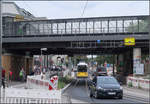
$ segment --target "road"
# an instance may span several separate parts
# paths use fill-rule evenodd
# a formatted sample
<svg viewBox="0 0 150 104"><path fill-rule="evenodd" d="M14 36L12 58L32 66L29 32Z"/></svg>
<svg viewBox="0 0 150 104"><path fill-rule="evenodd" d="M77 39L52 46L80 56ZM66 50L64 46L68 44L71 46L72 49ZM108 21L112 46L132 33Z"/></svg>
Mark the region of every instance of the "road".
<svg viewBox="0 0 150 104"><path fill-rule="evenodd" d="M135 93L134 95L134 91L132 94L127 92L130 91L127 88L123 87L124 94L123 95L123 99L115 99L113 98L109 99L111 98L100 99L90 98L89 95L89 91L87 85L88 84L84 81L74 81L68 89L66 89L66 91L62 94L66 96L66 95L69 96L72 103L127 103L125 104L130 103L130 104L133 103L131 104L140 103L147 103L149 102L149 98L148 97L144 97L140 96L137 94Z"/></svg>

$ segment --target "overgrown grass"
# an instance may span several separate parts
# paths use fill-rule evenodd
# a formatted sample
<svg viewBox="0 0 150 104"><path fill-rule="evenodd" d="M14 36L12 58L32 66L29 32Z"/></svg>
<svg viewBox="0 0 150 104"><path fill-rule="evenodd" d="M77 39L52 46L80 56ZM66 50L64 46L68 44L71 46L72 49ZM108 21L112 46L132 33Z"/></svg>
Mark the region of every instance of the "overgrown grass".
<svg viewBox="0 0 150 104"><path fill-rule="evenodd" d="M71 83L71 79L67 76L65 77L59 77L58 84L58 89L60 89L64 88L67 84Z"/></svg>

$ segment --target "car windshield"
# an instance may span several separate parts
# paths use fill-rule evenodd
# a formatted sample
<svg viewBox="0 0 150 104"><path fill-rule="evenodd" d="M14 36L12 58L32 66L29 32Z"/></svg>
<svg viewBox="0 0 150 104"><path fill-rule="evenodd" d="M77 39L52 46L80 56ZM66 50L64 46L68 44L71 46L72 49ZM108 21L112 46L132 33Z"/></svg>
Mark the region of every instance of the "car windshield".
<svg viewBox="0 0 150 104"><path fill-rule="evenodd" d="M104 71L106 71L106 68L100 67L98 69L97 67L97 72Z"/></svg>
<svg viewBox="0 0 150 104"><path fill-rule="evenodd" d="M80 65L82 66L78 66L78 72L86 72L87 71L87 67L84 65Z"/></svg>
<svg viewBox="0 0 150 104"><path fill-rule="evenodd" d="M118 84L118 83L116 79L112 77L100 77L99 79L98 77L98 82L96 83L101 84Z"/></svg>

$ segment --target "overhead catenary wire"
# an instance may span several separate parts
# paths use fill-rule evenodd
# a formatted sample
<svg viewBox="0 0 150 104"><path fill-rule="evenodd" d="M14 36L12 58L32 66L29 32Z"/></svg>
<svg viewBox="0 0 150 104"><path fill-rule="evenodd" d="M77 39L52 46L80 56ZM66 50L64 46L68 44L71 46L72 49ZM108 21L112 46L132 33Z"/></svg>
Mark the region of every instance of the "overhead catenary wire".
<svg viewBox="0 0 150 104"><path fill-rule="evenodd" d="M82 12L81 17L83 17L88 4L88 0L87 0L85 4Z"/></svg>
<svg viewBox="0 0 150 104"><path fill-rule="evenodd" d="M29 7L27 8L31 10L30 12L35 13L37 16L38 18L38 13L36 13L36 11L29 6L25 0L23 0L23 3L27 6L25 7Z"/></svg>

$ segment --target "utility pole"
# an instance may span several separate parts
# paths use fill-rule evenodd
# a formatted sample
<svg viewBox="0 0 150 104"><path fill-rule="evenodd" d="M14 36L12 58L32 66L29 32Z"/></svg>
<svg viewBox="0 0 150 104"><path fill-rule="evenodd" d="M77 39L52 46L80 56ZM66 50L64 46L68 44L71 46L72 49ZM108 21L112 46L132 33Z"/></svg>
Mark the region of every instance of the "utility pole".
<svg viewBox="0 0 150 104"><path fill-rule="evenodd" d="M1 87L2 77L1 73L2 75L2 0L0 0L0 89Z"/></svg>

